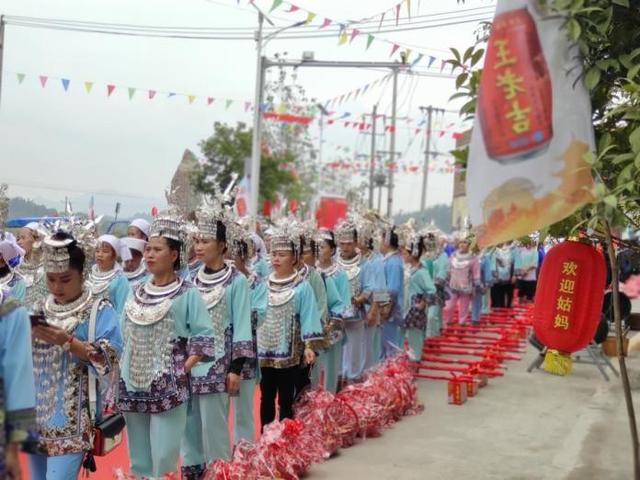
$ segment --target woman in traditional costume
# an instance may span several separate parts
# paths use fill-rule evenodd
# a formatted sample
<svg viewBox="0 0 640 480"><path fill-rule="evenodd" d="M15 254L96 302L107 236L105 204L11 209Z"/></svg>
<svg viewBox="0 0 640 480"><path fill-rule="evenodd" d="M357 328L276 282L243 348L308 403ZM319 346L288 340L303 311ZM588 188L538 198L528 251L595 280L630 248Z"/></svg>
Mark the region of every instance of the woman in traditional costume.
<svg viewBox="0 0 640 480"><path fill-rule="evenodd" d="M242 369L240 389L238 396L234 398L234 443L237 444L241 440L253 441L255 436L254 415L254 398L257 384L259 380L259 372L257 356L257 329L265 320L268 299L267 284L268 279L262 277L256 272L252 270L251 266L256 264L251 261L252 234L238 226L240 234L235 243L234 254L234 263L237 270L247 278L249 289L251 312L252 352L254 352L253 356L247 357Z"/></svg>
<svg viewBox="0 0 640 480"><path fill-rule="evenodd" d="M120 242L124 244L129 249L131 257L129 260L124 261L123 270L124 275L127 279L131 288L135 287L135 286L146 278L148 274L144 261L143 256L146 244L146 241L141 239L130 237L125 237L120 239Z"/></svg>
<svg viewBox="0 0 640 480"><path fill-rule="evenodd" d="M457 305L459 314L459 323L464 324L469 321L470 313L470 304L474 291L480 284L480 266L478 257L470 251L470 236L464 233L458 235L457 249L450 258L450 275L449 286L451 293L451 300L449 305L448 320L448 324L453 324L455 311Z"/></svg>
<svg viewBox="0 0 640 480"><path fill-rule="evenodd" d="M18 244L13 234L6 232L0 232L0 288L9 289L12 296L21 302L25 302L26 292L26 285L21 275L15 269L21 257L25 252Z"/></svg>
<svg viewBox="0 0 640 480"><path fill-rule="evenodd" d="M24 300L24 304L28 309L32 309L34 304L41 303L48 294L42 262L41 248L43 232L40 226L36 222L31 222L19 230L17 236L17 243L25 252L16 270L24 281L26 291Z"/></svg>
<svg viewBox="0 0 640 480"><path fill-rule="evenodd" d="M214 333L209 314L198 290L178 275L182 260L187 261L184 246L186 233L179 217L174 214L164 214L154 219L145 251L145 262L151 277L137 285L125 306L123 321L124 349L121 364L120 392L118 405L126 420L131 469L134 475L142 477L159 477L176 470L187 417L187 403L190 397L190 371L204 357L213 358L215 354Z"/></svg>
<svg viewBox="0 0 640 480"><path fill-rule="evenodd" d="M320 318L313 291L307 281L301 279L295 267L301 253L300 234L295 230L286 225L274 230L271 240L271 260L272 272L269 277L268 290L268 303L265 321L258 329L258 350L261 372L261 398L260 411L262 428L275 419L275 401L278 396L280 420L293 417L293 405L295 388L300 369L315 362L317 348L321 346L324 338Z"/></svg>
<svg viewBox="0 0 640 480"><path fill-rule="evenodd" d="M88 280L93 295L108 299L117 311L119 315L122 315L125 303L130 293L129 281L123 273L122 268L117 261L119 255L124 262L130 260L131 255L128 247L115 236L106 234L99 237L95 251L95 262L91 269Z"/></svg>
<svg viewBox="0 0 640 480"><path fill-rule="evenodd" d="M209 462L219 459L228 460L230 455L228 422L229 410L229 397L239 395L242 369L247 359L255 358L251 330L251 311L248 281L234 266L225 263L228 246L233 246L232 221L221 206L207 206L197 212L197 229L193 236L196 258L203 264L193 277L193 282L205 301L214 333L214 355L194 367L191 373L191 385L192 395L187 416L187 426L181 450L183 462L183 479L198 479Z"/></svg>
<svg viewBox="0 0 640 480"><path fill-rule="evenodd" d="M424 343L428 318L427 313L427 307L434 304L436 300L436 289L429 271L421 262L424 247L423 238L415 233L409 239L402 250L403 259L409 269L409 283L403 311L402 329L404 333L402 337L406 336L411 355L417 361L421 360L422 348Z"/></svg>
<svg viewBox="0 0 640 480"><path fill-rule="evenodd" d="M444 235L433 225L421 232L424 248L421 261L431 276L436 288L436 299L434 304L428 307L428 319L426 333L426 338L436 336L440 334L442 326L442 316L443 308L449 296L447 283L449 274L449 258L442 248Z"/></svg>
<svg viewBox="0 0 640 480"><path fill-rule="evenodd" d="M59 231L46 238L43 245L44 265L49 293L43 305L43 320L33 328L33 367L36 389L36 408L39 442L37 452L29 455L30 472L32 480L67 480L76 478L86 453L92 449L94 423L100 419L102 409L113 401L113 395L102 395L102 392L112 391L117 380L118 360L122 344L118 315L108 299L94 295L84 282L84 273L87 266L87 257L91 258L91 239L82 237L87 230L81 229L75 239L69 232ZM89 391L97 385L92 382L99 382L96 404L90 402Z"/></svg>
<svg viewBox="0 0 640 480"><path fill-rule="evenodd" d="M146 242L148 240L150 231L151 223L144 219L140 218L136 218L129 224L127 232L128 237L142 240Z"/></svg>
<svg viewBox="0 0 640 480"><path fill-rule="evenodd" d="M404 289L404 271L399 241L399 237L395 226L391 226L384 231L382 237L381 253L383 254L384 276L386 284L386 290L389 294L391 304L388 318L384 319L381 342L375 342L381 345L381 358L387 358L395 354L398 348L402 348L403 340L401 329L401 325L403 321ZM367 363L367 369L378 361L380 356Z"/></svg>
<svg viewBox="0 0 640 480"><path fill-rule="evenodd" d="M20 302L12 296L8 289L0 289L0 478L17 479L26 477L21 475L20 463L18 457L18 452L21 444L34 441L36 428L35 415L35 394L29 317L25 308L20 306Z"/></svg>
<svg viewBox="0 0 640 480"><path fill-rule="evenodd" d="M493 258L492 267L492 271L494 282L491 288L491 299L492 307L497 308L512 308L515 276L514 265L514 255L513 246L509 243L499 244L496 249Z"/></svg>
<svg viewBox="0 0 640 480"><path fill-rule="evenodd" d="M317 269L328 286L332 284L334 288L327 288L328 318L326 325L326 335L328 339L328 345L324 355L320 357L324 373L324 387L328 392L336 393L341 375L344 337L344 317L352 318L354 314L351 302L351 290L349 280L345 271L341 269L335 261L337 246L334 234L331 230L324 229L319 231L316 241L318 248L318 254Z"/></svg>

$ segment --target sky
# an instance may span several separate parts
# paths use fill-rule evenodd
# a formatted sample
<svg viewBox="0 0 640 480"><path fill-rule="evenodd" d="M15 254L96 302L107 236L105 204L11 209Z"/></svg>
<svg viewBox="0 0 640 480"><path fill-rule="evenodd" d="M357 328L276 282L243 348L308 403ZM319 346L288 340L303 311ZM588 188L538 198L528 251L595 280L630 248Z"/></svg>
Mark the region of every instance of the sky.
<svg viewBox="0 0 640 480"><path fill-rule="evenodd" d="M8 16L5 38L0 105L0 181L9 183L9 196L20 195L60 207L65 196L86 198L95 193L97 208L108 208L100 200L120 200L125 215L162 205L163 193L186 147L199 154L198 143L212 132L214 121L251 123L251 112L245 110L245 103L253 98L255 82L255 43L249 38L241 40L154 38L56 30L12 25L11 17L19 16L125 24L182 27L256 27L258 16L247 0L100 0L89 2L82 0L0 0L0 14ZM338 47L338 36L294 40L275 37L266 47L266 56L287 52L290 59L300 58L303 51L313 51L317 60L388 61L399 58L399 51L391 58L392 42L413 46L410 61L419 53L425 54L417 69L424 74L429 55L437 58L430 70L434 76L399 76L398 116L411 118L413 123L398 121L397 150L403 153L402 161L413 164L424 161L424 135L414 133L423 116L418 106L431 105L451 111L436 121L434 131L455 122L455 127L443 137L436 136L434 150L445 152L454 147L450 132L462 127L456 112L460 104L447 101L455 91L453 76L440 73L441 60L449 58L448 47L465 48L473 43L477 22L442 27L380 34L367 50L365 33L358 36L351 43ZM307 18L306 10L316 13L312 28L296 29L304 33L318 31L324 17L340 21L363 18L391 9L398 0L292 0L301 10L289 13L290 3L285 2L268 15L279 28ZM297 81L309 95L322 103L384 77L385 71L358 69L301 69L297 72ZM369 138L337 122L324 128L323 161L369 152ZM458 16L468 9L491 16L492 0L467 0L463 7L453 0L411 0L412 20L402 10L398 28L410 27L416 16L451 12ZM347 112L355 119L378 103L378 112L390 114L391 82L329 108L337 118ZM419 209L421 175L400 172L395 178L394 213ZM426 204L451 203L453 174L431 174ZM254 0L261 9L268 12L274 0ZM317 140L319 130L314 122L310 135ZM106 84L116 85L112 95L107 97ZM85 81L94 82L90 94L85 89ZM40 75L48 76L45 88L40 85ZM350 176L348 181L358 184L364 179ZM62 86L62 78L69 80L67 92ZM128 87L137 88L130 100ZM158 92L151 101L147 90ZM168 92L184 94L169 97ZM216 99L209 106L207 97Z"/></svg>

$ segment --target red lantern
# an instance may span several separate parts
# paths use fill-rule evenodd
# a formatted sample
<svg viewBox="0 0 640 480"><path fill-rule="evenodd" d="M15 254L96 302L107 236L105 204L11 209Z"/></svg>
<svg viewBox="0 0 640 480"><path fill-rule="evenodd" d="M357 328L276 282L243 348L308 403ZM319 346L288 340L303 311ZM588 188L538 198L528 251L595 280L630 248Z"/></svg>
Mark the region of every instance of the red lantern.
<svg viewBox="0 0 640 480"><path fill-rule="evenodd" d="M153 217L157 216L158 212L158 211L157 207L153 206L155 207L152 207L151 214Z"/></svg>
<svg viewBox="0 0 640 480"><path fill-rule="evenodd" d="M604 257L597 249L585 243L566 241L551 249L545 257L538 281L534 310L534 329L536 337L550 350L545 358L545 370L564 375L570 372L571 366L570 354L585 347L592 341L600 319L606 279L606 273Z"/></svg>

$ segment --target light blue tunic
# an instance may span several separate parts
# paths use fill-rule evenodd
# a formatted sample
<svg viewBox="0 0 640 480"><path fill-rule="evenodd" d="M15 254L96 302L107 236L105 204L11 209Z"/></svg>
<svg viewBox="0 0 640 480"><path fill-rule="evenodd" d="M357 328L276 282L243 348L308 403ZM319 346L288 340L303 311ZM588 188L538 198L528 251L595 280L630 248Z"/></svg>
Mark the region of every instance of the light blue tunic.
<svg viewBox="0 0 640 480"><path fill-rule="evenodd" d="M26 286L23 278L15 271L9 274L13 276L4 286L4 288L8 288L10 291L10 295L17 300L22 303L25 301L26 293Z"/></svg>
<svg viewBox="0 0 640 480"><path fill-rule="evenodd" d="M265 321L258 329L258 355L261 367L288 368L299 364L306 344L315 349L323 343L323 331L318 308L312 288L307 281L300 281L291 288L287 289L279 299L271 288Z"/></svg>
<svg viewBox="0 0 640 480"><path fill-rule="evenodd" d="M267 280L270 274L270 268L267 262L264 258L260 257L256 257L253 261L252 265L251 270L263 280Z"/></svg>
<svg viewBox="0 0 640 480"><path fill-rule="evenodd" d="M19 306L18 301L10 297L10 290L0 291L0 470L0 478L4 478L6 474L5 465L5 447L7 443L18 443L35 440L35 393L31 347L30 324L26 309Z"/></svg>

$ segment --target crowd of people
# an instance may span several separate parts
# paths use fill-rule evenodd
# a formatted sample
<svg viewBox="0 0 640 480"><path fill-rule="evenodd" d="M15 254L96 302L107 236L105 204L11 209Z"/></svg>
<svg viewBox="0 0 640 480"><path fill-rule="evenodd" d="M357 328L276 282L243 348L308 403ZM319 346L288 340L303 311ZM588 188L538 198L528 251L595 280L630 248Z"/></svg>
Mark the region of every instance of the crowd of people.
<svg viewBox="0 0 640 480"><path fill-rule="evenodd" d="M334 393L347 383L361 381L367 369L409 345L409 354L419 359L425 338L439 334L444 322L477 322L488 307L511 307L515 284L523 302L533 301L536 278L544 250L531 238L478 251L470 232L461 230L450 237L431 224L416 230L411 223L397 226L370 212L354 213L332 229L316 228L313 222L287 218L273 224L235 216L225 204L209 201L193 215L185 216L172 209L151 220L133 219L125 237L97 233L97 225L85 219L69 218L52 223L29 223L14 235L5 231L0 238L0 416L7 436L0 436L0 472L19 478L18 446L26 450L32 480L65 480L77 477L82 466L92 469L96 435L107 417L113 427L117 415L126 427L131 473L140 478L158 478L182 465L182 479L200 479L208 462L228 458L235 442L254 439L254 395L259 384L259 416L262 427L276 419L293 418L295 398L308 387L318 385Z"/></svg>

